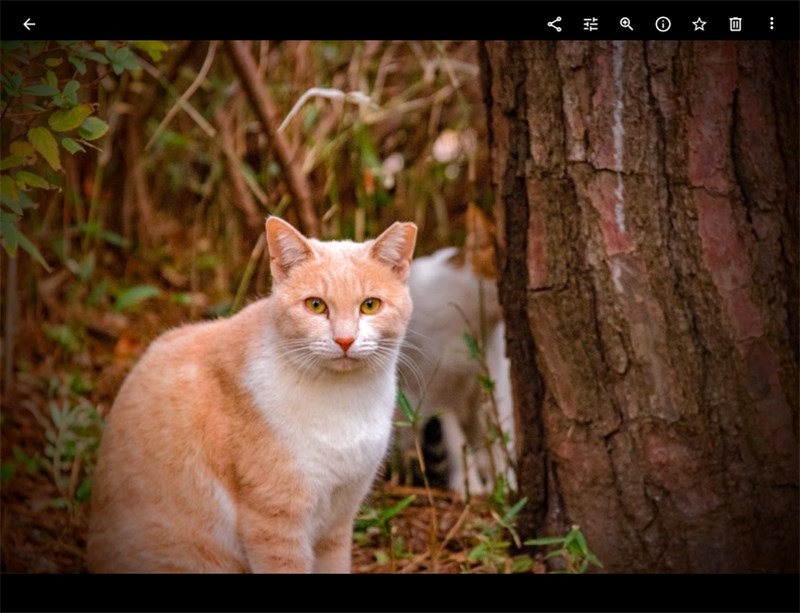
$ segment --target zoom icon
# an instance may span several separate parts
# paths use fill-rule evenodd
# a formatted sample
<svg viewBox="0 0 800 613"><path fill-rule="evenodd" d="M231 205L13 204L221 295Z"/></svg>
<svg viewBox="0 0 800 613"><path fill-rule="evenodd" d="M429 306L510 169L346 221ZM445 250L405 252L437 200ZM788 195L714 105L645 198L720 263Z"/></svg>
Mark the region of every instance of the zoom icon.
<svg viewBox="0 0 800 613"><path fill-rule="evenodd" d="M658 18L655 22L655 26L658 31L663 33L668 31L671 27L671 22L669 18L663 16Z"/></svg>

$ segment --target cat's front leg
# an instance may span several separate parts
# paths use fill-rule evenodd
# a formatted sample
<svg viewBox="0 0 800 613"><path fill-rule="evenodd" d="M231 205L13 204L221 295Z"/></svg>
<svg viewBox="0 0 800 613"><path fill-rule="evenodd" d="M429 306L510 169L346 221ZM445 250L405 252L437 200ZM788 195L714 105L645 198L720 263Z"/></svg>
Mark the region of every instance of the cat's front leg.
<svg viewBox="0 0 800 613"><path fill-rule="evenodd" d="M305 517L292 515L284 509L268 508L256 510L244 506L240 511L238 532L252 572L257 573L308 573L312 571L314 556L306 530Z"/></svg>
<svg viewBox="0 0 800 613"><path fill-rule="evenodd" d="M337 524L318 539L314 548L315 560L313 568L315 573L351 573L352 523L352 519Z"/></svg>

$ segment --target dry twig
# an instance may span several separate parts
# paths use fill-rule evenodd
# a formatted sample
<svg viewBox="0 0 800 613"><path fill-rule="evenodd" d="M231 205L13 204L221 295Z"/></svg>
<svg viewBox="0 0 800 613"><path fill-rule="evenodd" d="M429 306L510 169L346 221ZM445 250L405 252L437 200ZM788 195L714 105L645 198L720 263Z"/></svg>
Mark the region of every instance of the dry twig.
<svg viewBox="0 0 800 613"><path fill-rule="evenodd" d="M257 66L249 51L247 41L225 41L225 46L247 94L251 105L277 154L278 161L284 173L290 190L297 201L302 228L306 235L315 237L319 235L319 223L316 216L310 188L306 177L292 158L287 140L283 134L277 129L278 123L276 107L268 91L260 80Z"/></svg>

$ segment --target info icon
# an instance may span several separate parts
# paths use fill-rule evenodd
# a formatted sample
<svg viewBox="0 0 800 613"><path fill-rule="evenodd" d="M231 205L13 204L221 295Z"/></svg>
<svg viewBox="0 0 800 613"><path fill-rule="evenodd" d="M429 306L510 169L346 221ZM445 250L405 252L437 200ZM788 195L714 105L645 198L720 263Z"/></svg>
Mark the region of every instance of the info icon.
<svg viewBox="0 0 800 613"><path fill-rule="evenodd" d="M663 33L668 31L671 27L671 22L669 18L663 16L658 18L655 22L655 26L658 31Z"/></svg>

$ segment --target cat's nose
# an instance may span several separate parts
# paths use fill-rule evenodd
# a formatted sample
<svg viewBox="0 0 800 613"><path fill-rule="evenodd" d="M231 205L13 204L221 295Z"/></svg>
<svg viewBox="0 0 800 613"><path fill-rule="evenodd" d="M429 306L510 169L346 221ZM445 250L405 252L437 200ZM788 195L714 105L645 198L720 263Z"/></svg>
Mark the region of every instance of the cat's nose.
<svg viewBox="0 0 800 613"><path fill-rule="evenodd" d="M353 337L347 337L343 338L335 338L334 340L343 350L345 353L351 346L355 340Z"/></svg>

